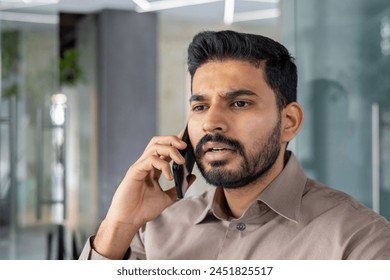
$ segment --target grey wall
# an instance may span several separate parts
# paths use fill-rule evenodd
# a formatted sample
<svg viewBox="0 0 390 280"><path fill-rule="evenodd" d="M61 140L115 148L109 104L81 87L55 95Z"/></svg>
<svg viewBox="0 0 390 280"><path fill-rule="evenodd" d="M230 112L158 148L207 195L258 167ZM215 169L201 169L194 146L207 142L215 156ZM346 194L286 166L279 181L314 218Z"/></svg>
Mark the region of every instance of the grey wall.
<svg viewBox="0 0 390 280"><path fill-rule="evenodd" d="M99 214L100 220L105 216L115 190L131 164L139 157L152 136L156 135L156 117L157 99L156 95L157 87L156 83L157 39L157 18L155 14L138 14L134 12L107 10L98 15L98 60L99 131Z"/></svg>

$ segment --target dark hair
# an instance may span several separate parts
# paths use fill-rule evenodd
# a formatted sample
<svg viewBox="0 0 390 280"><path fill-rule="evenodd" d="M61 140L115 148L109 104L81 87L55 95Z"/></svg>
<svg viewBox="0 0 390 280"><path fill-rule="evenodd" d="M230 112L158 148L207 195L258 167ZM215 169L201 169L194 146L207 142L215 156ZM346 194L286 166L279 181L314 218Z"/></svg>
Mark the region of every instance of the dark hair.
<svg viewBox="0 0 390 280"><path fill-rule="evenodd" d="M294 59L283 45L269 38L259 35L240 33L228 30L219 32L209 31L201 32L194 37L188 48L188 70L191 76L191 82L198 67L212 60L222 60L231 59L247 61L257 67L263 67L267 84L274 90L277 96L277 102L280 109L291 102L296 101L297 97L297 71Z"/></svg>

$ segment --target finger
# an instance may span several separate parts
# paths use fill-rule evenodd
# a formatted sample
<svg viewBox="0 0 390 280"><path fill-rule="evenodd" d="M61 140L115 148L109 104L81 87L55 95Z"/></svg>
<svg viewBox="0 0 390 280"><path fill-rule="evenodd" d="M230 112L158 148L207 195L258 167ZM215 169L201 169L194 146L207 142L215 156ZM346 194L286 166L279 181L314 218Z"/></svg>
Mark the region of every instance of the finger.
<svg viewBox="0 0 390 280"><path fill-rule="evenodd" d="M145 151L145 155L143 156L150 155L158 156L168 162L173 159L176 163L180 164L184 164L185 160L177 148L171 146L156 144L149 147L148 151Z"/></svg>
<svg viewBox="0 0 390 280"><path fill-rule="evenodd" d="M162 172L162 171L157 169L153 169L150 173L150 178L154 181L158 181L160 179Z"/></svg>
<svg viewBox="0 0 390 280"><path fill-rule="evenodd" d="M175 147L178 149L183 149L186 147L186 143L180 139L182 138L180 137L172 135L168 136L157 136L153 137L146 148L147 149L151 146L155 145L156 144L161 145L165 145Z"/></svg>
<svg viewBox="0 0 390 280"><path fill-rule="evenodd" d="M168 162L156 155L153 155L145 159L132 166L130 170L135 180L142 181L151 174L153 179L159 179L162 172L167 180L173 180L173 177L169 162Z"/></svg>
<svg viewBox="0 0 390 280"><path fill-rule="evenodd" d="M153 179L158 180L160 177L161 173L164 174L165 178L170 181L173 180L173 176L170 164L165 160L160 158L159 156L155 156L151 157L151 165L155 168L151 170L151 174L153 178ZM158 170L157 172L155 171Z"/></svg>
<svg viewBox="0 0 390 280"><path fill-rule="evenodd" d="M157 155L164 159L168 161L172 160L171 159L180 161L181 155L180 157L180 152L178 152L178 150L182 150L186 148L187 144L176 137L176 140L174 140L175 138L168 137L160 138L159 136L159 140L154 139L149 143L144 152L140 158L140 160L144 160L143 159L152 155ZM172 152L178 156L180 158L174 157L172 157ZM173 141L179 141L181 142L171 142ZM171 139L172 141L169 140Z"/></svg>

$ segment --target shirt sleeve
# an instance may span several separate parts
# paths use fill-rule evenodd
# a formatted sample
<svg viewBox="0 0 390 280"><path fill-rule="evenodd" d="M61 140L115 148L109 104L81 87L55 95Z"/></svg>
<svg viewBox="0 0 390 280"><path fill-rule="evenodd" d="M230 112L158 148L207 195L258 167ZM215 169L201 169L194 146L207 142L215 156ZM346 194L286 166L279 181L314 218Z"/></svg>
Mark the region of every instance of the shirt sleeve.
<svg viewBox="0 0 390 280"><path fill-rule="evenodd" d="M131 244L131 247L129 247L125 254L123 258L123 260L144 260L146 259L146 255L144 249L143 243L140 237L140 236L139 232L134 238ZM79 257L79 260L111 260L103 256L96 251L93 247L93 243L95 236L92 236L88 238L88 239ZM134 247L134 249L131 248Z"/></svg>
<svg viewBox="0 0 390 280"><path fill-rule="evenodd" d="M95 236L90 236L92 237L89 237L79 257L79 260L108 260L108 258L104 257L94 250L92 245L94 240Z"/></svg>
<svg viewBox="0 0 390 280"><path fill-rule="evenodd" d="M347 251L346 259L361 260L390 260L390 224L385 221L382 217L378 217L380 218L375 218L369 223L365 225L362 225L360 229L356 231L352 237L351 237Z"/></svg>

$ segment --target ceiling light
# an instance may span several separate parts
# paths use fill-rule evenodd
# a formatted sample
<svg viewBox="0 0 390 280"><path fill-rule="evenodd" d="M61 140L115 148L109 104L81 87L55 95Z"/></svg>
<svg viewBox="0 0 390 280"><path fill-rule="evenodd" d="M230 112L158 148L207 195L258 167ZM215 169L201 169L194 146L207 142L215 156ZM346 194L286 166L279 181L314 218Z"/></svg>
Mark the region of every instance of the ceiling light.
<svg viewBox="0 0 390 280"><path fill-rule="evenodd" d="M151 5L147 0L133 0L134 3L141 9L145 11L148 11L150 9Z"/></svg>
<svg viewBox="0 0 390 280"><path fill-rule="evenodd" d="M267 9L265 10L261 10L246 12L236 13L234 16L234 22L238 22L256 20L266 19L275 18L280 16L280 10L278 9Z"/></svg>
<svg viewBox="0 0 390 280"><path fill-rule="evenodd" d="M224 20L224 23L227 25L233 24L234 18L235 0L225 0Z"/></svg>
<svg viewBox="0 0 390 280"><path fill-rule="evenodd" d="M67 99L66 95L59 93L60 94L56 94L52 95L51 100L52 103L50 107L50 114L51 120L53 124L59 126L64 125L66 116L65 111L67 106L66 105Z"/></svg>
<svg viewBox="0 0 390 280"><path fill-rule="evenodd" d="M151 2L149 2L146 0L131 0L138 6L135 11L142 12L148 12L176 8L190 6L204 4L221 1L223 0L185 0L187 1L179 0L163 0ZM140 5L136 2L141 2L142 4Z"/></svg>

